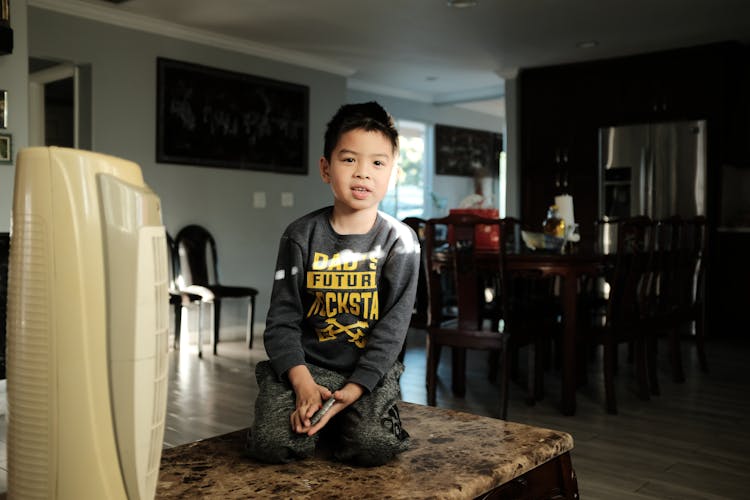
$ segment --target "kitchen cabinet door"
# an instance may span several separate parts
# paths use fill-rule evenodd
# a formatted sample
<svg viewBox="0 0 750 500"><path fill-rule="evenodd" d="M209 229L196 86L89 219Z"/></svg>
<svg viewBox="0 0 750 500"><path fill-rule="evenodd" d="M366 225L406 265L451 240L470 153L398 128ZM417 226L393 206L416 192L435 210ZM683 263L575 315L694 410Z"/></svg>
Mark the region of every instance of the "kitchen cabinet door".
<svg viewBox="0 0 750 500"><path fill-rule="evenodd" d="M574 196L576 221L581 225L581 234L583 238L592 232L597 206L596 190L597 140L595 124L598 108L590 103L601 98L600 87L593 72L582 71L578 65L570 67L558 67L522 72L521 77L521 216L523 223L533 229L540 230L547 208L554 203L554 195L566 193Z"/></svg>

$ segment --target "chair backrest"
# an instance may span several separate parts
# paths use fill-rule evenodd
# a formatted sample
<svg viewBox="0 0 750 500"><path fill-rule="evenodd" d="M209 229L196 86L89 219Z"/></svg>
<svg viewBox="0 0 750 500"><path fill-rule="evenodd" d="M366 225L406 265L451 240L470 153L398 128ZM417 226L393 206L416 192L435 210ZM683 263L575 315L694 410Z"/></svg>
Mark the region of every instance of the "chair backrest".
<svg viewBox="0 0 750 500"><path fill-rule="evenodd" d="M683 230L683 219L676 215L654 222L654 229L651 262L652 279L649 294L652 310L656 312L667 312L676 306L678 291L679 279L678 256L679 240Z"/></svg>
<svg viewBox="0 0 750 500"><path fill-rule="evenodd" d="M179 266L185 286L192 285L200 285L204 286L219 284L217 256L215 240L208 230L199 225L189 225L182 228L177 234L175 239L179 260Z"/></svg>
<svg viewBox="0 0 750 500"><path fill-rule="evenodd" d="M183 280L181 273L178 253L174 238L167 232L166 234L167 240L168 271L169 275L169 291L174 293L180 290Z"/></svg>
<svg viewBox="0 0 750 500"><path fill-rule="evenodd" d="M426 220L418 217L406 217L402 222L409 226L416 233L422 249L420 259L420 267L418 277L418 282L414 308L410 325L417 328L423 328L427 326L428 318L428 295L426 269L426 260L424 248L425 232Z"/></svg>
<svg viewBox="0 0 750 500"><path fill-rule="evenodd" d="M617 237L619 222L623 219L613 218L597 219L594 224L594 231L595 235L594 242L594 250L597 255L607 256L615 254L617 249Z"/></svg>
<svg viewBox="0 0 750 500"><path fill-rule="evenodd" d="M617 249L614 258L614 266L610 286L607 320L613 322L625 322L637 319L641 315L649 280L651 246L653 242L653 225L651 219L645 216L637 216L617 221Z"/></svg>
<svg viewBox="0 0 750 500"><path fill-rule="evenodd" d="M426 220L422 218L414 217L406 217L401 221L415 231L420 242L424 241L425 233Z"/></svg>
<svg viewBox="0 0 750 500"><path fill-rule="evenodd" d="M430 310L430 325L436 326L451 315L445 312L446 306L456 305L458 328L464 330L478 330L481 325L481 313L483 302L483 285L488 273L481 273L478 264L477 254L480 250L477 246L478 225L483 228L495 226L499 228L501 220L484 218L471 214L452 214L446 217L427 220L425 228L425 240L424 244L427 267Z"/></svg>
<svg viewBox="0 0 750 500"><path fill-rule="evenodd" d="M538 271L518 272L512 275L508 272L506 260L507 255L521 254L524 245L521 236L521 221L515 218L507 217L499 220L499 269L496 287L497 294L496 299L501 317L507 321L510 317L513 307L512 300L516 297L525 296L532 291L529 287L532 282L527 278L536 278L539 273Z"/></svg>
<svg viewBox="0 0 750 500"><path fill-rule="evenodd" d="M680 295L679 301L681 306L685 306L697 303L703 299L703 295L706 255L706 241L707 237L706 220L705 216L697 216L690 219L685 220L679 240L678 249L678 262L680 282L678 283Z"/></svg>

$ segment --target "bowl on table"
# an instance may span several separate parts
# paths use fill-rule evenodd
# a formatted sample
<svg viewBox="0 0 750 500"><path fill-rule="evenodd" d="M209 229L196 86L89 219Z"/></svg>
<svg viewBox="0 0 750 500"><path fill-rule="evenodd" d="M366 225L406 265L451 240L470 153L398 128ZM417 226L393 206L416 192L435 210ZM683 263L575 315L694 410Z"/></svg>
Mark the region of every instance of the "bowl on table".
<svg viewBox="0 0 750 500"><path fill-rule="evenodd" d="M562 253L566 239L556 237L538 232L522 231L522 238L525 244L530 250L548 253Z"/></svg>

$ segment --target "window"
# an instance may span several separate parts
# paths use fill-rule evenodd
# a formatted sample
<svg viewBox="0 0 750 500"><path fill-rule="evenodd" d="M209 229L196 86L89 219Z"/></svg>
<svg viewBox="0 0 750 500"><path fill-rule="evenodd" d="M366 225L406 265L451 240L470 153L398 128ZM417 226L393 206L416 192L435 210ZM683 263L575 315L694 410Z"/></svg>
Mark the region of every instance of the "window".
<svg viewBox="0 0 750 500"><path fill-rule="evenodd" d="M398 120L396 124L399 131L400 156L397 169L392 176L388 193L381 204L381 210L401 220L407 217L425 217L425 193L428 189L426 146L427 127L424 123L402 120Z"/></svg>

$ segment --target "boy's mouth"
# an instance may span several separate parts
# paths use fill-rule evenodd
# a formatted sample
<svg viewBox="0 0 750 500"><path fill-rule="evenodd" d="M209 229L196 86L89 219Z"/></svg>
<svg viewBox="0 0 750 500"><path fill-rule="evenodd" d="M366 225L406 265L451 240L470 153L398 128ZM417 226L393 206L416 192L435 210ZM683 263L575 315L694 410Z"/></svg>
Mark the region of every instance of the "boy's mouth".
<svg viewBox="0 0 750 500"><path fill-rule="evenodd" d="M367 197L368 196L370 191L366 188L362 186L355 186L351 188L351 189L355 198L359 199L363 199Z"/></svg>

